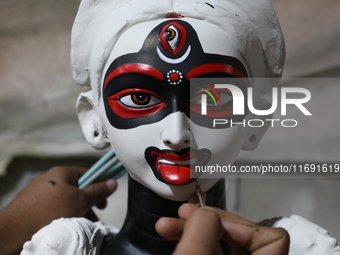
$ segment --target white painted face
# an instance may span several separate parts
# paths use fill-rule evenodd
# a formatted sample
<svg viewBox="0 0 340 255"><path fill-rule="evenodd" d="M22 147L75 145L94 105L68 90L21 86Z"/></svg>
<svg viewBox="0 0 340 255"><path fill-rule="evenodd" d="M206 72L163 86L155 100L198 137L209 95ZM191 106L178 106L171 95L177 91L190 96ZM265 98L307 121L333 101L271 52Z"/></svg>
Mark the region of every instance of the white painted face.
<svg viewBox="0 0 340 255"><path fill-rule="evenodd" d="M183 201L189 199L195 191L189 165L195 162L200 165L204 160L208 161L208 165L227 165L232 163L243 146L247 133L247 128L241 125L220 129L212 129L190 119L190 90L189 78L198 77L209 77L217 75L221 77L247 77L247 73L239 53L234 47L225 33L218 28L208 23L191 19L180 18L152 21L136 25L125 31L118 40L105 66L102 83L102 94L99 109L112 146L120 160L129 172L131 177L161 196L171 200ZM205 174L198 179L202 189L206 191L214 185L222 176L215 176L210 178Z"/></svg>

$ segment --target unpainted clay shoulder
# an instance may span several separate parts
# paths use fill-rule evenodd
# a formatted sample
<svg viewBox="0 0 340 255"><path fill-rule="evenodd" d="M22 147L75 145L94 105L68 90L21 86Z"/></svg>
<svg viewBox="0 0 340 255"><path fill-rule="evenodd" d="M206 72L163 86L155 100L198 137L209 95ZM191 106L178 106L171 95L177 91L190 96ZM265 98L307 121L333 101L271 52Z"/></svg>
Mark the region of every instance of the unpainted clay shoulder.
<svg viewBox="0 0 340 255"><path fill-rule="evenodd" d="M284 228L289 234L290 238L290 248L289 255L340 255L340 248L339 244L336 239L329 235L328 231L317 225L300 216L296 215L293 215L289 217L275 218L259 223L262 225Z"/></svg>
<svg viewBox="0 0 340 255"><path fill-rule="evenodd" d="M109 233L117 233L119 229L105 226L99 222L94 223L84 218L61 218L54 221L50 224L39 230L32 238L32 239L24 244L23 249L20 255L36 255L47 254L51 255L64 254L70 254L79 255L86 254L93 255L98 254L101 244L105 235Z"/></svg>

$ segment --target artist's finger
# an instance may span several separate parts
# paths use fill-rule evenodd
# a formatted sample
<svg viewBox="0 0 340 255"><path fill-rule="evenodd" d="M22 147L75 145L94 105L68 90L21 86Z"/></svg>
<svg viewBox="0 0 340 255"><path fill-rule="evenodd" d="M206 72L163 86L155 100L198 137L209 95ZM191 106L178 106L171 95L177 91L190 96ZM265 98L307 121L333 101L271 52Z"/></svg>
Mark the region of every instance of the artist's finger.
<svg viewBox="0 0 340 255"><path fill-rule="evenodd" d="M289 235L284 229L278 228L263 227L255 225L256 226L251 226L247 224L241 224L223 220L222 223L224 230L224 240L233 245L237 247L242 247L254 255L265 255L270 254L283 255L287 255L289 250Z"/></svg>
<svg viewBox="0 0 340 255"><path fill-rule="evenodd" d="M221 220L224 231L222 239L230 244L235 247L241 247L254 254L255 255L275 254L279 255L284 254L288 254L289 246L289 235L284 229L259 226L256 224L237 215L217 208L213 208L219 216Z"/></svg>
<svg viewBox="0 0 340 255"><path fill-rule="evenodd" d="M96 206L98 209L102 209L101 210L106 208L107 204L107 200L105 198L105 200L101 202L98 204L96 204Z"/></svg>
<svg viewBox="0 0 340 255"><path fill-rule="evenodd" d="M162 217L156 222L156 226L155 227L157 232L162 236L168 239L173 240L178 240L180 239L182 235L185 222L185 221L186 220L167 217Z"/></svg>
<svg viewBox="0 0 340 255"><path fill-rule="evenodd" d="M74 183L77 184L78 179L83 175L85 174L88 169L82 167L78 167L74 166L73 167L69 167L69 171L68 171L71 176L72 173L72 177L69 179L76 182Z"/></svg>
<svg viewBox="0 0 340 255"><path fill-rule="evenodd" d="M252 222L232 213L216 208L210 208L218 214L221 220L224 231L222 239L235 247L240 247L258 255L267 254L287 254L289 246L289 234L283 229L261 227ZM179 216L183 219L187 219L199 209L189 204L184 204L179 209Z"/></svg>
<svg viewBox="0 0 340 255"><path fill-rule="evenodd" d="M184 254L194 254L199 255L214 254L218 254L219 241L222 235L223 231L221 221L219 216L216 211L209 207L202 207L197 210L189 217L184 226L184 229L182 237L176 248L175 252L173 254L177 255Z"/></svg>
<svg viewBox="0 0 340 255"><path fill-rule="evenodd" d="M185 221L182 219L178 219L166 217L161 217L157 222L155 227L157 232L164 237L168 239L174 240L178 240L181 238ZM199 199L196 193L189 199L188 204L189 207L198 208L199 204Z"/></svg>
<svg viewBox="0 0 340 255"><path fill-rule="evenodd" d="M57 167L53 167L48 171L41 175L41 177L46 179L46 178L52 181L57 182L61 181L76 186L77 184L77 180L88 170L85 168L73 166L67 167L55 166Z"/></svg>
<svg viewBox="0 0 340 255"><path fill-rule="evenodd" d="M212 208L211 206L211 209L215 211L220 217L222 220L227 219L225 220L237 223L244 224L252 226L256 225L256 224L241 217L237 215L221 209L217 208ZM179 213L180 218L184 219L188 219L198 208L199 207L188 204L183 204L179 209L178 213Z"/></svg>
<svg viewBox="0 0 340 255"><path fill-rule="evenodd" d="M89 204L94 205L98 204L102 202L117 189L117 182L113 179L107 179L109 180L94 183L88 186L81 190L84 192L86 199Z"/></svg>
<svg viewBox="0 0 340 255"><path fill-rule="evenodd" d="M185 204L184 204L180 206L178 211L179 217L186 220L187 219L200 207L196 204L190 204L192 203L188 204L187 203Z"/></svg>
<svg viewBox="0 0 340 255"><path fill-rule="evenodd" d="M289 244L289 235L284 229L261 227L252 222L232 213L216 208L210 208L210 210L214 211L221 221L224 230L223 232L222 239L232 245L234 246L234 250L246 250L253 253L255 255L275 254L279 255L288 254ZM179 215L182 219L186 220L186 219L190 220L195 213L203 209L203 208L198 208L189 204L184 204L179 209ZM208 208L210 207L203 207Z"/></svg>
<svg viewBox="0 0 340 255"><path fill-rule="evenodd" d="M94 210L89 210L91 211L88 211L84 217L89 220L93 222L99 221L98 217L97 216L93 211Z"/></svg>

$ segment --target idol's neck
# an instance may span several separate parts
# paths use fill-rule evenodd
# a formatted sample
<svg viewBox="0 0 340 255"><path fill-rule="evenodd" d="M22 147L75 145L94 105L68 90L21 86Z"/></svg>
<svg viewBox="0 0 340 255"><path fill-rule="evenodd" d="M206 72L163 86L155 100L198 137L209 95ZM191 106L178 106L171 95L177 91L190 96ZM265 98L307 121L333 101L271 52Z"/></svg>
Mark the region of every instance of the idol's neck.
<svg viewBox="0 0 340 255"><path fill-rule="evenodd" d="M178 208L186 201L178 202L165 199L156 194L130 177L129 176L128 187L128 208L126 218L123 226L118 235L105 241L102 251L102 255L117 254L171 254L176 246L177 242L168 240L158 235L155 229L155 224L160 217L178 217ZM225 209L225 184L223 179L216 183L207 193L207 205Z"/></svg>

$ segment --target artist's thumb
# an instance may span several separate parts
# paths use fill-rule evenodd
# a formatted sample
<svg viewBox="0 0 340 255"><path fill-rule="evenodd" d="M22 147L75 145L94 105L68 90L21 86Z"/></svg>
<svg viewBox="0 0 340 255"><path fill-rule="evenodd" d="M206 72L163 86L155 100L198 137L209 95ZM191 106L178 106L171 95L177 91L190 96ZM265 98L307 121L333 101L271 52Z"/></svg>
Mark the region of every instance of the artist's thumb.
<svg viewBox="0 0 340 255"><path fill-rule="evenodd" d="M117 187L117 183L116 180L112 179L107 179L109 180L94 183L83 189L83 191L85 194L87 202L91 204L92 205L98 205L96 204L103 202L110 195L115 191Z"/></svg>

